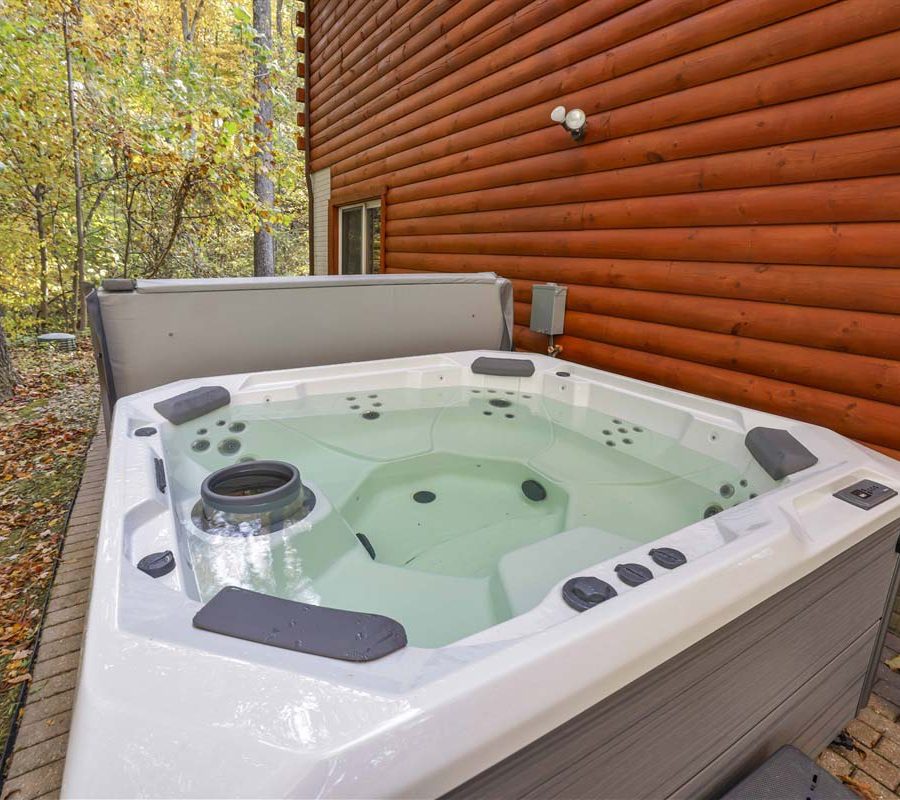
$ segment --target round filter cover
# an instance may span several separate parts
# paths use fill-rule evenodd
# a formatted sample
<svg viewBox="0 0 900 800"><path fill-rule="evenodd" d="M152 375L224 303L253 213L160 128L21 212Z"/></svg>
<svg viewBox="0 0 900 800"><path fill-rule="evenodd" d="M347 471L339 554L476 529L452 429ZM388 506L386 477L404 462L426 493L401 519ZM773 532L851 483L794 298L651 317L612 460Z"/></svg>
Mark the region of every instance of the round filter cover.
<svg viewBox="0 0 900 800"><path fill-rule="evenodd" d="M618 564L615 568L616 575L625 584L632 587L637 586L652 579L653 575L650 569L640 564L634 563Z"/></svg>
<svg viewBox="0 0 900 800"><path fill-rule="evenodd" d="M673 548L663 547L661 548L654 548L649 551L649 555L656 564L667 569L673 569L685 564L687 560L683 553Z"/></svg>
<svg viewBox="0 0 900 800"><path fill-rule="evenodd" d="M587 610L617 595L616 590L609 584L595 577L589 576L578 576L567 581L562 588L563 599L570 607L580 612Z"/></svg>

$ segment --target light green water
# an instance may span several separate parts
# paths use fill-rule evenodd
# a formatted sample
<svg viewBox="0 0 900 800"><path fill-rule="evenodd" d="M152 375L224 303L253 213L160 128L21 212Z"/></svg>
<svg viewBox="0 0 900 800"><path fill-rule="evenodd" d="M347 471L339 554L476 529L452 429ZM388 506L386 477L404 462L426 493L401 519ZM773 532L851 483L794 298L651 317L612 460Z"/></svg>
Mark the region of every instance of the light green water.
<svg viewBox="0 0 900 800"><path fill-rule="evenodd" d="M194 422L163 430L167 469L180 523L187 534L198 590L205 601L229 583L305 602L384 614L403 622L411 644L430 647L444 645L533 608L562 577L698 521L711 509L733 505L773 486L749 460L738 469L686 448L640 424L527 394L460 387L428 390L395 389L316 396L296 401L226 408ZM314 516L278 534L220 538L197 529L190 520L202 479L211 471L247 458L283 460L295 464L320 499ZM531 500L522 489L525 481L540 483L545 498ZM356 535L362 533L373 546L374 560Z"/></svg>

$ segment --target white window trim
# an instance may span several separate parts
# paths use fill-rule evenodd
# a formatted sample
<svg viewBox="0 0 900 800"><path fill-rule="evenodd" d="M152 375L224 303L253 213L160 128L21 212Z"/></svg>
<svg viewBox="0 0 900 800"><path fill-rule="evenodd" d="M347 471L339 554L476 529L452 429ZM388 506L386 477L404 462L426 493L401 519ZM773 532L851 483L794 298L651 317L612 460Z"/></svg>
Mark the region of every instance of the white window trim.
<svg viewBox="0 0 900 800"><path fill-rule="evenodd" d="M312 210L313 262L310 266L310 274L327 275L329 270L329 236L330 214L331 178L330 167L324 169L312 172L310 176L311 180L312 196L310 201Z"/></svg>
<svg viewBox="0 0 900 800"><path fill-rule="evenodd" d="M381 208L381 199L375 199L366 201L339 206L337 210L338 227L337 236L337 262L338 274L343 274L342 246L343 242L343 212L358 208L362 209L363 243L362 253L363 259L362 274L371 274L371 266L368 262L368 249L366 245L368 238L368 216L364 211L371 208Z"/></svg>

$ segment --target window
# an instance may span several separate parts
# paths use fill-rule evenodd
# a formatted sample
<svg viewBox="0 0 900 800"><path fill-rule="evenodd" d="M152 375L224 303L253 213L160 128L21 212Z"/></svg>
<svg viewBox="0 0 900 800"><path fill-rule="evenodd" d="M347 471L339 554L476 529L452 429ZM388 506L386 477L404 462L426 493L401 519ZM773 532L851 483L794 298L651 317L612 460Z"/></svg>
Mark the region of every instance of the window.
<svg viewBox="0 0 900 800"><path fill-rule="evenodd" d="M339 265L341 274L372 274L381 272L381 200L371 200L356 205L340 207L339 212Z"/></svg>

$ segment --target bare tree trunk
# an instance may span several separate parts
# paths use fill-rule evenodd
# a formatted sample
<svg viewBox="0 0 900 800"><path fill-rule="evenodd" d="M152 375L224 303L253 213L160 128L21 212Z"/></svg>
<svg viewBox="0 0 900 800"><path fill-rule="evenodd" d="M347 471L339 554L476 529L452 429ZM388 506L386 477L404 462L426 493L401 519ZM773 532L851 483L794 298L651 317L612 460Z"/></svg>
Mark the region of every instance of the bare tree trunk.
<svg viewBox="0 0 900 800"><path fill-rule="evenodd" d="M275 19L276 31L276 35L279 58L282 58L284 54L283 18L283 10L284 0L276 0L276 15Z"/></svg>
<svg viewBox="0 0 900 800"><path fill-rule="evenodd" d="M135 198L137 187L131 189L126 175L125 190L125 205L126 235L123 262L123 277L129 277L128 272L132 245L133 231L133 205Z"/></svg>
<svg viewBox="0 0 900 800"><path fill-rule="evenodd" d="M18 376L13 366L7 344L4 330L0 325L0 400L6 399L12 392L15 387L18 380Z"/></svg>
<svg viewBox="0 0 900 800"><path fill-rule="evenodd" d="M76 267L73 279L73 305L76 330L83 330L86 326L86 312L83 293L85 270L85 232L83 206L83 181L81 167L79 133L75 99L69 31L69 22L68 11L64 11L62 16L67 82L67 91L73 152L73 172L75 188L76 234L77 239L76 254Z"/></svg>
<svg viewBox="0 0 900 800"><path fill-rule="evenodd" d="M33 195L35 202L35 220L39 246L39 283L40 301L38 313L38 318L41 324L41 331L45 329L48 317L48 302L49 298L48 279L48 257L45 212L43 203L46 193L46 187L39 183L34 188Z"/></svg>
<svg viewBox="0 0 900 800"><path fill-rule="evenodd" d="M180 0L181 21L182 33L184 42L188 43L192 41L192 32L190 26L190 20L187 0Z"/></svg>
<svg viewBox="0 0 900 800"><path fill-rule="evenodd" d="M194 39L196 28L204 2L204 0L199 0L192 16L189 11L189 7L188 0L180 0L181 24L184 43L192 43Z"/></svg>
<svg viewBox="0 0 900 800"><path fill-rule="evenodd" d="M258 149L257 161L254 176L254 187L258 202L265 209L274 207L274 185L271 175L274 163L273 148L273 106L269 64L272 42L271 0L253 0L253 24L256 31L255 42L255 67L254 86L259 104L254 126L254 131ZM254 275L260 277L275 276L274 252L274 242L269 222L261 216L254 237Z"/></svg>

